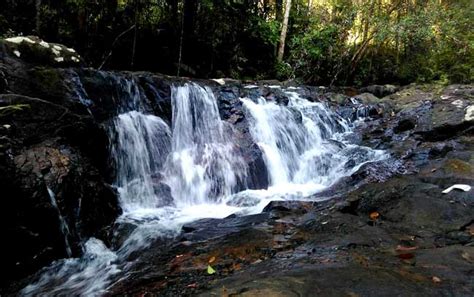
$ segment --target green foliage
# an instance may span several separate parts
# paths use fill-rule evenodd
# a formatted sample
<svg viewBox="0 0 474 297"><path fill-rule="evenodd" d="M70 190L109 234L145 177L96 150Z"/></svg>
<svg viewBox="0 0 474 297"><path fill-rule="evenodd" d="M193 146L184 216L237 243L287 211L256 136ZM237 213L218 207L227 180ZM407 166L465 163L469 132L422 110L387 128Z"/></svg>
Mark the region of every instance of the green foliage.
<svg viewBox="0 0 474 297"><path fill-rule="evenodd" d="M303 77L307 81L328 81L335 75L334 68L342 54L343 47L341 45L341 33L336 25L324 26L326 27L315 28L301 35L293 37L290 43L291 51L290 60L293 66L297 76Z"/></svg>
<svg viewBox="0 0 474 297"><path fill-rule="evenodd" d="M28 104L15 104L13 105L1 106L0 109L0 116L5 116L14 112L23 110L30 107Z"/></svg>
<svg viewBox="0 0 474 297"><path fill-rule="evenodd" d="M211 275L216 273L216 270L210 265L208 265L207 268L207 274Z"/></svg>
<svg viewBox="0 0 474 297"><path fill-rule="evenodd" d="M276 62L275 68L276 78L276 79L281 80L293 79L295 77L293 69L290 64L289 64L286 62Z"/></svg>

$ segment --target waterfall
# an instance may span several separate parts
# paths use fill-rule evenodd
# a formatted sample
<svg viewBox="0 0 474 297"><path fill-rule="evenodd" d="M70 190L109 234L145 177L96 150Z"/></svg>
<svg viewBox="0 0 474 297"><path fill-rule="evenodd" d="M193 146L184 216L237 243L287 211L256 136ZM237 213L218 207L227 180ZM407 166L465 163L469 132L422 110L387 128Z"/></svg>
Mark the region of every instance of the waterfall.
<svg viewBox="0 0 474 297"><path fill-rule="evenodd" d="M131 111L119 115L113 122L113 127L110 132L112 141L111 155L116 164L116 184L119 190L119 195L121 206L125 212L130 212L137 209L144 208L155 208L161 205L160 197L156 197L159 192L161 179L160 170L170 149L171 133L167 124L158 117L151 115L146 115L137 111Z"/></svg>
<svg viewBox="0 0 474 297"><path fill-rule="evenodd" d="M307 101L291 90L285 90L289 100L287 107L261 98L254 100L241 98L251 135L263 153L271 187L267 190L244 190L248 167L240 153L233 128L230 124L221 120L216 99L211 89L192 83L171 87L172 118L171 126L159 117L149 114L140 99L144 96L135 82L116 78L120 93L120 101L124 101L124 94L128 93L129 99L118 108L120 113L111 122L109 133L111 145L110 153L115 169L115 185L118 190L120 204L124 212L115 225L135 226L116 251L111 251L99 240L92 238L85 243L85 255L81 258L60 260L45 268L37 280L23 289L22 294L27 296L44 295L82 295L95 296L104 294L111 283L124 276L128 268L127 259L132 252L143 249L159 237L172 237L178 234L183 224L202 218L223 218L234 213L242 215L260 212L270 200L308 199L310 195L333 184L342 177L350 175L367 162L379 160L385 157L384 152L352 144L349 137L353 130L348 123L322 103Z"/></svg>
<svg viewBox="0 0 474 297"><path fill-rule="evenodd" d="M110 133L112 141L111 155L116 164L116 185L119 190L122 209L128 212L142 208L153 209L163 205L167 197L160 196L160 188L169 186L173 204L186 205L193 205L211 202L218 202L219 198L227 196L233 193L238 183L245 178L246 166L239 154L235 152L231 130L220 118L216 99L210 89L194 84L187 84L183 86L172 87L172 131L161 118L136 111L132 111L120 114L115 119Z"/></svg>
<svg viewBox="0 0 474 297"><path fill-rule="evenodd" d="M220 118L216 100L210 88L204 88L196 84L188 84L172 89L173 125L173 132L172 151L165 166L165 175L172 191L172 196L178 204L199 204L216 201L221 197L230 195L234 190L238 182L244 178L246 173L246 166L243 160L234 149L230 127L225 127L224 123Z"/></svg>
<svg viewBox="0 0 474 297"><path fill-rule="evenodd" d="M27 286L21 291L21 295L26 296L98 296L105 293L105 289L110 282L110 278L120 271L114 261L117 260L117 255L111 251L99 240L92 238L85 243L85 252L82 258L73 258L65 259L54 262L48 267L43 270L39 279L34 283Z"/></svg>
<svg viewBox="0 0 474 297"><path fill-rule="evenodd" d="M277 103L260 98L255 102L247 98L241 99L249 117L252 137L264 153L264 158L270 177L270 186L282 188L291 185L300 185L309 190L306 195L323 188L329 186L344 176L349 175L356 170L363 164L383 156L382 152L350 144L344 137L352 131L347 122L322 103L309 101L301 98L296 92L286 92L289 98L288 106L278 105Z"/></svg>

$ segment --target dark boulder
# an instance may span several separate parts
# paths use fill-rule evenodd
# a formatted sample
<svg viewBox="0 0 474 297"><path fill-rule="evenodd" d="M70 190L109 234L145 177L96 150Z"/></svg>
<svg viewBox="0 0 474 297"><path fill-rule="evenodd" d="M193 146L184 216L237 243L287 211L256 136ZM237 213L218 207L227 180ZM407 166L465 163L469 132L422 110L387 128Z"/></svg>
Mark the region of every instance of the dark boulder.
<svg viewBox="0 0 474 297"><path fill-rule="evenodd" d="M401 133L410 130L414 129L416 125L416 121L415 121L412 119L406 118L408 119L401 119L398 123L394 130L395 133Z"/></svg>
<svg viewBox="0 0 474 297"><path fill-rule="evenodd" d="M6 235L9 240L8 251L2 254L3 274L8 276L4 281L22 277L46 265L56 259L68 256L67 246L70 246L73 255L77 256L82 253L82 238L95 237L108 241L108 228L120 213L115 190L105 183L96 159L89 157L95 153L84 148L91 145L98 157L102 152L107 150L106 141L84 137L90 132L89 136L98 135L99 127L89 129L93 125L91 120L73 113L66 107L40 99L16 95L0 95L0 105L8 108L0 116L0 137L2 141L0 148L0 161L2 174L0 179L4 200L2 223L6 228ZM67 226L63 227L63 221Z"/></svg>
<svg viewBox="0 0 474 297"><path fill-rule="evenodd" d="M365 92L370 93L380 98L390 95L398 91L400 89L396 86L392 85L372 85L360 89L360 92Z"/></svg>
<svg viewBox="0 0 474 297"><path fill-rule="evenodd" d="M214 89L221 117L225 121L231 124L234 136L234 141L237 145L238 149L247 165L247 178L241 186L241 189L249 188L250 189L266 189L269 184L269 178L262 152L258 146L253 140L249 128L249 123L244 112L242 103L240 100L242 90L235 87L219 87Z"/></svg>

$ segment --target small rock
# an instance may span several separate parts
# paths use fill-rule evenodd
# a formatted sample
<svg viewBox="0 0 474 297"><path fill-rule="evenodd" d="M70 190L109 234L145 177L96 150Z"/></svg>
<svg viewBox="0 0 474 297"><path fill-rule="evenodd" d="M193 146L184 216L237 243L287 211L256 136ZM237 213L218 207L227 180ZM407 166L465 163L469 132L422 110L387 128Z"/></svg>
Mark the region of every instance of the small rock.
<svg viewBox="0 0 474 297"><path fill-rule="evenodd" d="M221 79L211 79L220 85L225 85L225 83L224 79L220 78Z"/></svg>
<svg viewBox="0 0 474 297"><path fill-rule="evenodd" d="M466 108L465 120L468 121L474 121L474 105L471 105Z"/></svg>

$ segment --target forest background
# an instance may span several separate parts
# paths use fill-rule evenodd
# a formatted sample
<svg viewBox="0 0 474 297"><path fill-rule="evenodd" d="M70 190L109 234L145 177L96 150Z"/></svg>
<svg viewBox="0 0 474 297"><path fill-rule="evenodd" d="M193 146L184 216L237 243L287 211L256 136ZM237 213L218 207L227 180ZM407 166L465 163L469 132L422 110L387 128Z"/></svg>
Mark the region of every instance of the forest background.
<svg viewBox="0 0 474 297"><path fill-rule="evenodd" d="M318 85L360 85L389 83L404 84L415 82L468 83L473 81L474 56L473 9L474 1L468 0L276 0L50 0L1 0L0 5L0 37L23 35L35 35L49 42L61 43L76 49L91 67L117 70L152 71L166 74L206 78L229 77L240 79L296 79L303 83Z"/></svg>

